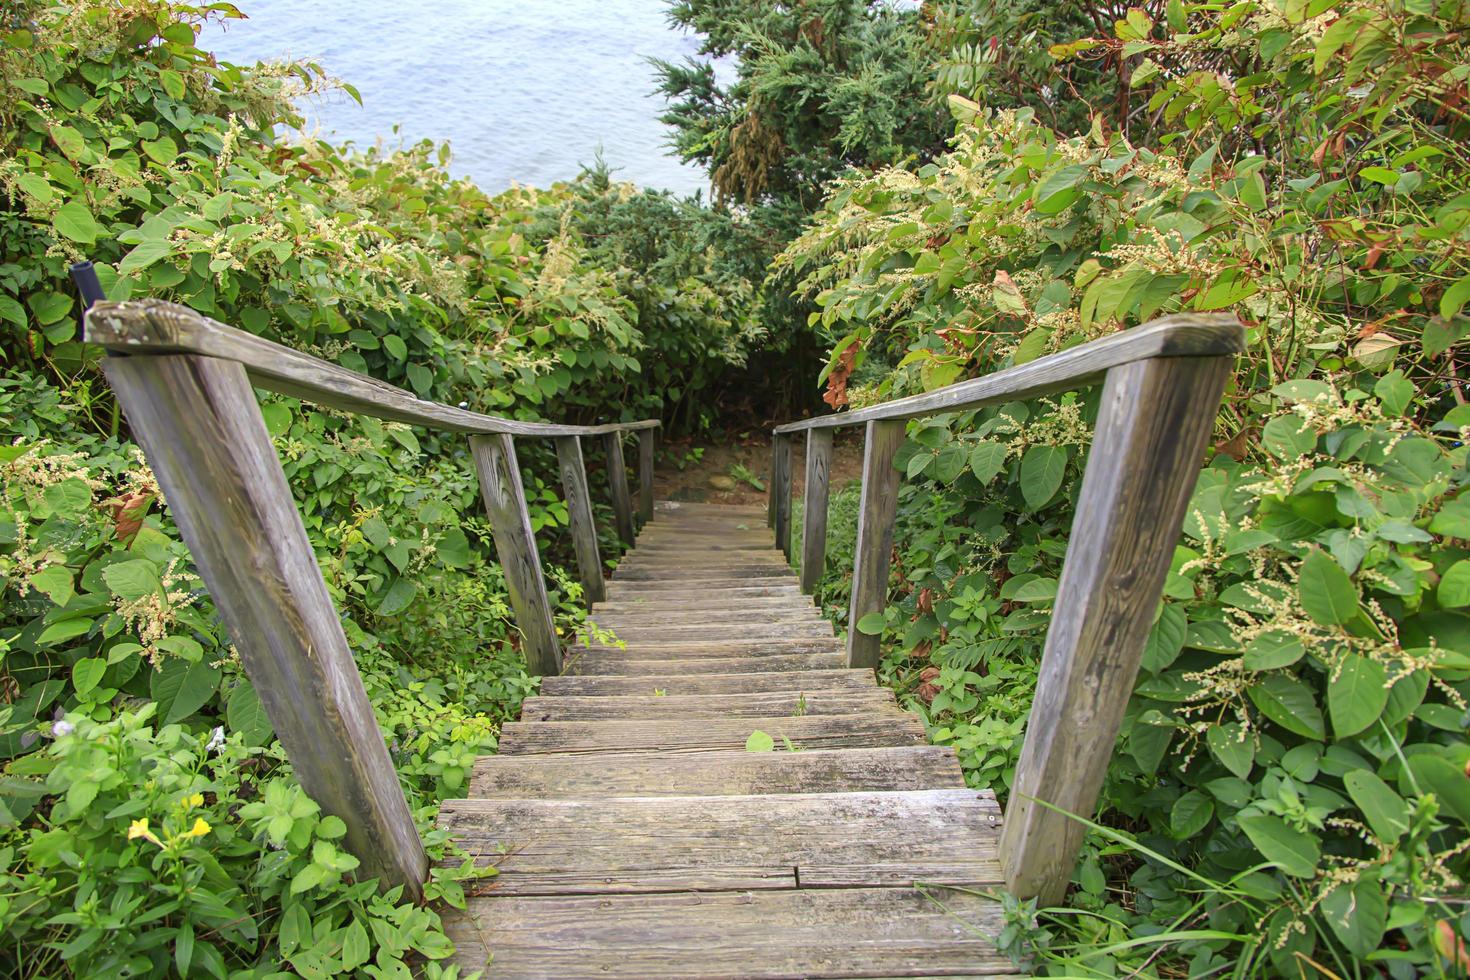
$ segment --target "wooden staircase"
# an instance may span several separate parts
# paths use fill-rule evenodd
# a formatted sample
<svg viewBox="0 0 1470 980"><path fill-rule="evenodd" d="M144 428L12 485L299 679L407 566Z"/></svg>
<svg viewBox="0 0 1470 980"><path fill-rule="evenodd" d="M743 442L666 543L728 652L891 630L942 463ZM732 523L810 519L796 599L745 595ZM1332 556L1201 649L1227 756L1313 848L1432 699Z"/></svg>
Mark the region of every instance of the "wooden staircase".
<svg viewBox="0 0 1470 980"><path fill-rule="evenodd" d="M444 802L439 825L499 876L482 881L464 911L446 910L445 923L459 950L453 962L495 978L627 978L968 977L1014 975L1013 965L992 944L1003 927L998 903L982 894L1003 888L997 853L1001 816L993 794L966 789L954 750L928 745L924 729L867 670L845 669L841 644L773 546L763 508L664 503L617 570L592 618L626 644L569 649L564 675L544 677L540 696L525 700L521 721L504 726L498 755L478 760L468 799ZM773 736L775 752L747 752L746 741L757 730Z"/></svg>

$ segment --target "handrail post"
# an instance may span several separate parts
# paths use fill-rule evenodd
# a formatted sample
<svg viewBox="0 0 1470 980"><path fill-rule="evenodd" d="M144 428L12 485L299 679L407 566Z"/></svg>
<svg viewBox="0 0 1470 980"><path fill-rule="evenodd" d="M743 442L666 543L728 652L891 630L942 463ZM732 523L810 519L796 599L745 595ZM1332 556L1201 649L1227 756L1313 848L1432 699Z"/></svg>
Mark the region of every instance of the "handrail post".
<svg viewBox="0 0 1470 980"><path fill-rule="evenodd" d="M773 438L773 470L770 488L776 543L789 562L792 554L791 541L792 534L791 521L792 491L792 436L784 434L775 434Z"/></svg>
<svg viewBox="0 0 1470 980"><path fill-rule="evenodd" d="M654 484L655 454L657 430L653 428L645 428L638 431L639 465L639 488L638 519L640 527L653 519L654 511Z"/></svg>
<svg viewBox="0 0 1470 980"><path fill-rule="evenodd" d="M807 429L803 506L803 529L801 570L800 579L802 593L811 595L825 572L825 555L829 494L829 473L833 444L833 431L827 428L817 429Z"/></svg>
<svg viewBox="0 0 1470 980"><path fill-rule="evenodd" d="M875 668L881 659L881 634L864 634L856 626L865 615L883 612L886 607L890 558L893 545L899 475L894 465L895 456L905 437L906 424L902 419L866 422L864 459L847 640L847 666Z"/></svg>
<svg viewBox="0 0 1470 980"><path fill-rule="evenodd" d="M531 673L543 676L559 674L561 656L539 556L531 524L512 436L504 433L471 436L469 442L484 501L490 520L498 558L503 569L517 626L521 633L526 662Z"/></svg>
<svg viewBox="0 0 1470 980"><path fill-rule="evenodd" d="M172 515L304 790L323 810L346 823L345 847L358 858L360 879L377 878L385 889L403 885L405 898L419 901L429 865L415 824L244 367L236 362L195 355L147 355L105 359L103 370L163 490Z"/></svg>
<svg viewBox="0 0 1470 980"><path fill-rule="evenodd" d="M1044 905L1058 904L1064 896L1086 828L1075 817L1091 819L1114 748L1233 357L1184 357L1146 359L1109 369L1103 386L1102 399L1040 668L1036 692L1003 826L1000 854L1009 890L1020 898L1039 897Z"/></svg>
<svg viewBox="0 0 1470 980"><path fill-rule="evenodd" d="M598 545L580 438L575 435L555 438L559 468L580 577L588 604L604 601L606 596L605 581Z"/></svg>
<svg viewBox="0 0 1470 980"><path fill-rule="evenodd" d="M618 430L604 434L610 490L618 534L623 543L630 547L635 543L636 534L622 442L622 431Z"/></svg>

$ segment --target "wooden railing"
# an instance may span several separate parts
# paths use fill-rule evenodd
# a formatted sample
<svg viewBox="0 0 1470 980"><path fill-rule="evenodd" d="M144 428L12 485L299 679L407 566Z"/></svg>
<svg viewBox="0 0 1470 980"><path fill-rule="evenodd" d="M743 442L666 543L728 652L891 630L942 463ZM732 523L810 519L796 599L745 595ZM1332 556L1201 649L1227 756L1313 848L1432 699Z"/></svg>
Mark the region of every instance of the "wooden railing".
<svg viewBox="0 0 1470 980"><path fill-rule="evenodd" d="M263 388L347 411L467 435L529 669L539 675L559 673L562 659L516 458L515 436L554 438L580 573L589 603L603 598L603 574L581 446L583 437L600 437L607 451L612 502L620 538L631 544L638 519L651 519L654 440L659 421L580 426L524 422L489 416L419 399L404 390L208 319L183 306L148 301L94 304L86 314L85 338L110 352L102 368L166 497L167 503L305 791L326 811L347 824L346 845L361 863L359 874L419 897L428 860L252 388ZM632 430L639 438L639 507L635 514L624 467L622 436Z"/></svg>
<svg viewBox="0 0 1470 980"><path fill-rule="evenodd" d="M1206 445L1235 356L1244 348L1243 330L1233 315L1176 315L977 379L867 408L779 426L774 431L769 517L782 550L791 557L792 440L797 432L807 432L801 583L809 593L823 575L832 428L860 424L866 425L860 508L848 623L847 658L851 667L875 667L880 659L880 635L860 633L855 624L886 607L899 475L893 460L905 437L905 420L1014 401L1102 382L1102 398L1039 672L1038 685L1002 829L1001 857L1010 891L1056 904L1064 896L1086 828L1070 815L1092 816L1132 689Z"/></svg>

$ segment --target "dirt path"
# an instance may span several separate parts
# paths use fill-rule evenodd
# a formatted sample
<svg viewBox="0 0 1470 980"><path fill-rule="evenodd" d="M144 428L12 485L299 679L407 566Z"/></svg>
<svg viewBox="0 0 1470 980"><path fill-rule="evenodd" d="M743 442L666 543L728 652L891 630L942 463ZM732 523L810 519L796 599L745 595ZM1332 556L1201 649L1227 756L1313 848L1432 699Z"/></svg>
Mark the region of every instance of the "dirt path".
<svg viewBox="0 0 1470 980"><path fill-rule="evenodd" d="M763 504L767 501L765 487L769 478L771 451L769 431L735 431L728 434L725 440L712 444L705 441L675 438L660 443L655 476L655 499L703 502L723 504ZM861 432L838 429L835 439L830 484L834 490L860 478L862 461ZM798 436L793 445L793 495L799 499L804 492L805 439Z"/></svg>

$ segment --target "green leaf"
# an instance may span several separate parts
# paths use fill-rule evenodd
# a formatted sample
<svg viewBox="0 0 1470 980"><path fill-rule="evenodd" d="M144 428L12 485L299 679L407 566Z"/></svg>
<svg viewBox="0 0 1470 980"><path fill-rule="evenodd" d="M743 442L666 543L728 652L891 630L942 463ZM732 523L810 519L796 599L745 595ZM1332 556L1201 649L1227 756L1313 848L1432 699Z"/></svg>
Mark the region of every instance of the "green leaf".
<svg viewBox="0 0 1470 980"><path fill-rule="evenodd" d="M1069 164L1047 175L1036 187L1032 194L1032 199L1035 203L1035 210L1041 214L1054 214L1063 210L1077 200L1079 193L1076 187L1088 176L1089 168L1082 164Z"/></svg>
<svg viewBox="0 0 1470 980"><path fill-rule="evenodd" d="M1294 877L1309 878L1314 876L1320 859L1320 849L1316 839L1287 825L1280 817L1262 813L1243 813L1237 816L1239 826L1264 857Z"/></svg>
<svg viewBox="0 0 1470 980"><path fill-rule="evenodd" d="M126 276L143 270L169 255L172 249L171 243L166 240L147 240L134 247L122 260L118 268L119 275Z"/></svg>
<svg viewBox="0 0 1470 980"><path fill-rule="evenodd" d="M64 606L75 594L73 576L70 570L60 565L51 565L29 576L29 586L46 595L58 606Z"/></svg>
<svg viewBox="0 0 1470 980"><path fill-rule="evenodd" d="M856 625L858 632L868 635L881 635L885 627L885 619L883 614L879 612L867 614L860 618Z"/></svg>
<svg viewBox="0 0 1470 980"><path fill-rule="evenodd" d="M1378 380L1374 387L1374 392L1387 413L1394 416L1402 416L1412 401L1416 393L1416 389L1413 383L1409 381L1401 370L1395 369Z"/></svg>
<svg viewBox="0 0 1470 980"><path fill-rule="evenodd" d="M767 733L760 730L754 730L745 743L746 752L770 752L774 750L774 739Z"/></svg>
<svg viewBox="0 0 1470 980"><path fill-rule="evenodd" d="M221 671L204 660L189 664L178 679L177 687L164 718L164 724L170 724L187 718L208 702L218 689ZM180 660L169 660L170 663L186 663Z"/></svg>
<svg viewBox="0 0 1470 980"><path fill-rule="evenodd" d="M60 125L50 128L50 135L57 146L67 158L75 161L80 159L86 151L86 143L80 132L69 126Z"/></svg>
<svg viewBox="0 0 1470 980"><path fill-rule="evenodd" d="M1197 790L1192 790L1180 796L1175 802L1170 813L1170 832L1176 839L1185 840L1197 834L1208 825L1214 814L1214 803L1208 796Z"/></svg>
<svg viewBox="0 0 1470 980"><path fill-rule="evenodd" d="M51 184L43 174L25 173L16 177L16 182L22 191L34 198L40 203L44 204L52 200L54 193Z"/></svg>
<svg viewBox="0 0 1470 980"><path fill-rule="evenodd" d="M1337 562L1323 551L1313 549L1303 562L1298 583L1298 592L1302 607L1314 621L1326 625L1343 624L1357 617L1359 610L1359 599L1357 589L1349 576Z"/></svg>
<svg viewBox="0 0 1470 980"><path fill-rule="evenodd" d="M134 559L107 566L102 572L103 580L114 595L124 600L131 601L159 591L161 584L156 564L146 559Z"/></svg>
<svg viewBox="0 0 1470 980"><path fill-rule="evenodd" d="M1348 794L1363 814L1374 834L1386 843L1395 843L1409 829L1410 806L1386 783L1375 774L1367 770L1356 769L1347 773L1343 778Z"/></svg>
<svg viewBox="0 0 1470 980"><path fill-rule="evenodd" d="M353 970L369 961L372 952L370 940L361 920L355 920L343 931L342 950L342 965L345 970Z"/></svg>
<svg viewBox="0 0 1470 980"><path fill-rule="evenodd" d="M1320 909L1329 926L1346 949L1359 961L1380 948L1386 930L1388 915L1388 903L1381 885L1374 874L1367 873L1348 883L1341 884L1326 894L1320 902Z"/></svg>
<svg viewBox="0 0 1470 980"><path fill-rule="evenodd" d="M289 431L293 417L290 409L287 405L279 403L270 403L261 405L260 409L268 433L274 438L285 434Z"/></svg>
<svg viewBox="0 0 1470 980"><path fill-rule="evenodd" d="M1386 670L1380 663L1356 654L1345 654L1337 675L1328 685L1328 705L1334 729L1339 738L1360 733L1380 716L1388 702L1389 694Z"/></svg>
<svg viewBox="0 0 1470 980"><path fill-rule="evenodd" d="M1321 741L1325 738L1325 726L1321 711L1310 689L1300 682L1281 674L1266 674L1259 683L1247 689L1248 694L1255 705L1267 718L1294 733Z"/></svg>
<svg viewBox="0 0 1470 980"><path fill-rule="evenodd" d="M1444 573L1437 588L1437 599L1442 607L1455 608L1470 605L1470 560L1463 559L1456 562Z"/></svg>
<svg viewBox="0 0 1470 980"><path fill-rule="evenodd" d="M249 746L263 746L269 742L274 733L273 726L264 709L257 692L249 681L241 681L231 692L227 703L226 720L231 730L240 733Z"/></svg>
<svg viewBox="0 0 1470 980"><path fill-rule="evenodd" d="M59 235L81 244L94 245L102 230L85 204L80 201L72 201L59 208L52 220L53 227Z"/></svg>
<svg viewBox="0 0 1470 980"><path fill-rule="evenodd" d="M93 625L93 619L84 617L64 620L50 625L43 630L36 639L36 645L41 646L47 646L66 641L85 634L89 632Z"/></svg>
<svg viewBox="0 0 1470 980"><path fill-rule="evenodd" d="M379 616L395 616L408 608L417 592L417 584L401 577L395 580L382 595L375 610Z"/></svg>
<svg viewBox="0 0 1470 980"><path fill-rule="evenodd" d="M976 443L970 454L969 465L976 478L983 484L988 485L1004 468L1008 448L1004 444L989 440Z"/></svg>
<svg viewBox="0 0 1470 980"><path fill-rule="evenodd" d="M1306 652L1300 640L1283 631L1269 631L1256 637L1246 648L1243 655L1243 665L1247 670L1258 671L1275 670L1296 663Z"/></svg>
<svg viewBox="0 0 1470 980"><path fill-rule="evenodd" d="M407 359L407 346L404 340L396 334L387 334L382 337L382 345L389 355L399 362Z"/></svg>
<svg viewBox="0 0 1470 980"><path fill-rule="evenodd" d="M1242 779L1247 777L1253 768L1255 751L1254 737L1244 732L1239 723L1228 723L1209 727L1206 732L1206 741L1211 754L1234 775Z"/></svg>
<svg viewBox="0 0 1470 980"><path fill-rule="evenodd" d="M1458 314L1465 304L1470 301L1470 274L1457 281L1447 288L1441 298L1439 310L1442 317L1448 319Z"/></svg>
<svg viewBox="0 0 1470 980"><path fill-rule="evenodd" d="M1304 425L1300 418L1290 415L1275 417L1267 422L1262 431L1261 441L1264 448L1280 459L1294 461L1313 452L1316 447L1318 436L1314 430Z"/></svg>
<svg viewBox="0 0 1470 980"><path fill-rule="evenodd" d="M180 73L168 69L164 69L159 72L160 81L166 93L175 100L183 99L186 93L185 81Z"/></svg>
<svg viewBox="0 0 1470 980"><path fill-rule="evenodd" d="M447 567L454 568L464 567L470 563L470 551L468 539L462 530L458 528L450 528L441 537L437 544L437 555L442 563Z"/></svg>
<svg viewBox="0 0 1470 980"><path fill-rule="evenodd" d="M74 689L79 696L84 696L95 688L102 679L107 669L107 662L104 658L96 657L89 657L77 661L72 667L72 681Z"/></svg>
<svg viewBox="0 0 1470 980"><path fill-rule="evenodd" d="M176 144L170 137L164 136L154 141L143 141L142 146L144 152L151 160L166 166L173 164L178 156L178 149Z"/></svg>
<svg viewBox="0 0 1470 980"><path fill-rule="evenodd" d="M1035 445L1028 449L1021 459L1019 481L1024 500L1031 510L1037 510L1051 500L1061 485L1067 461L1067 450L1061 446Z"/></svg>

